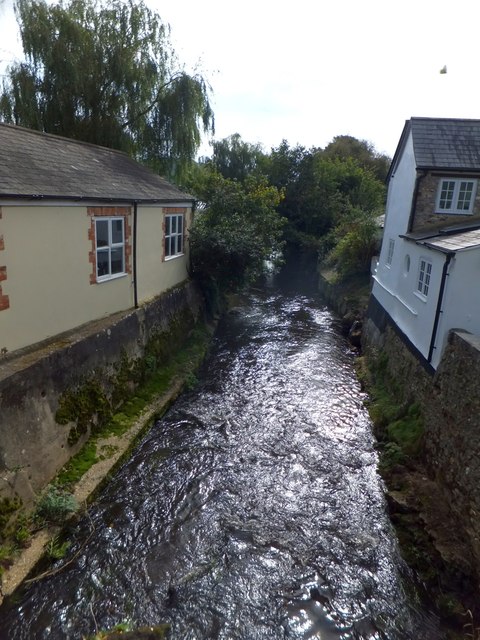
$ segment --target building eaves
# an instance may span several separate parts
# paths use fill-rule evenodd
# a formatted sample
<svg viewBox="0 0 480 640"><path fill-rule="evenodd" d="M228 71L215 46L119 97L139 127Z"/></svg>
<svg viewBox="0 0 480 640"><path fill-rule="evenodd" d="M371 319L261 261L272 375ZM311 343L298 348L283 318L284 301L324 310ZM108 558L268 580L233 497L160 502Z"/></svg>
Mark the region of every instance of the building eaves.
<svg viewBox="0 0 480 640"><path fill-rule="evenodd" d="M455 228L446 228L440 231L433 232L419 232L406 234L401 236L406 239L434 250L440 251L444 253L454 253L461 251L478 248L480 247L480 224L475 226L467 226L464 228L459 227Z"/></svg>

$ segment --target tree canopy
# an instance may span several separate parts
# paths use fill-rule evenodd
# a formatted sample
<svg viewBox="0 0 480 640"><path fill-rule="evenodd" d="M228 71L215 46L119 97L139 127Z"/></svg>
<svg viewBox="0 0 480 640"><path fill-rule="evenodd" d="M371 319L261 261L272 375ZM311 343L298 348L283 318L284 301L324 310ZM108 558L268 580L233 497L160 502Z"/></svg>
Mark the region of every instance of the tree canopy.
<svg viewBox="0 0 480 640"><path fill-rule="evenodd" d="M228 137L217 141L212 142L213 153L209 161L220 174L225 178L243 181L250 175L261 173L262 162L265 157L261 144L253 144L243 141L240 134L236 133Z"/></svg>
<svg viewBox="0 0 480 640"><path fill-rule="evenodd" d="M209 86L200 74L189 75L180 64L170 43L168 26L140 0L128 2L116 0L103 4L97 0L72 0L64 4L48 4L43 0L18 0L16 8L25 58L9 68L0 99L0 118L4 121L122 150L167 175L180 175L193 158L200 145L202 132L213 132L214 120L209 98Z"/></svg>
<svg viewBox="0 0 480 640"><path fill-rule="evenodd" d="M279 190L269 184L264 177L248 176L243 183L225 178L213 168L205 167L201 181L196 184L196 194L205 205L205 210L196 214L195 221L190 233L190 249L193 275L207 288L214 283L221 291L234 291L249 283L263 271L266 260L273 259L281 253L283 220L276 210L282 196Z"/></svg>

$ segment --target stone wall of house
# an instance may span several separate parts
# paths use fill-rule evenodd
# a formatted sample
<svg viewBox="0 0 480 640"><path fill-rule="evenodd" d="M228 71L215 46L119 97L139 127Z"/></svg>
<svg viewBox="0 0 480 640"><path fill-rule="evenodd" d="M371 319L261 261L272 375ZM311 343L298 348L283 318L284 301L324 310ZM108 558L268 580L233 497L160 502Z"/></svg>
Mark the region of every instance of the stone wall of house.
<svg viewBox="0 0 480 640"><path fill-rule="evenodd" d="M404 387L406 400L421 403L425 419L425 456L430 475L436 480L458 521L454 526L460 526L472 552L472 558L478 576L480 572L480 394L478 381L480 377L480 338L458 330L450 332L448 343L440 364L435 373L428 371L389 322L386 313L381 319L379 311L374 309L374 313L368 315L363 327L363 342L366 353L386 353L389 373Z"/></svg>
<svg viewBox="0 0 480 640"><path fill-rule="evenodd" d="M192 283L187 283L169 291L138 309L116 315L84 326L52 341L43 343L32 349L20 351L0 360L0 498L19 496L25 504L31 503L36 495L83 445L89 436L88 430L73 445L69 443L70 424L57 424L56 415L62 394L79 386L93 375L103 384L108 384L108 373L117 370L121 361L141 359L149 342L174 326L192 327L203 310L202 298ZM183 336L176 336L180 346Z"/></svg>
<svg viewBox="0 0 480 640"><path fill-rule="evenodd" d="M420 178L420 182L417 197L414 221L412 231L435 229L442 227L467 223L480 222L480 188L477 190L473 213L469 215L448 215L435 213L436 202L439 180L446 176L428 173L428 174Z"/></svg>

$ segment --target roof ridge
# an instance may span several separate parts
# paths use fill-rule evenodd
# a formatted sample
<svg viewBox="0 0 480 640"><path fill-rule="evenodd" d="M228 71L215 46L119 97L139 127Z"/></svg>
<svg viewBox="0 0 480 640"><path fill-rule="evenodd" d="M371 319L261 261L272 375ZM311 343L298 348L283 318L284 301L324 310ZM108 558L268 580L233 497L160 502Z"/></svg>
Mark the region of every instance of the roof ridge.
<svg viewBox="0 0 480 640"><path fill-rule="evenodd" d="M480 118L464 118L442 117L418 116L413 116L409 119L412 121L424 120L427 121L438 122L443 121L461 123L463 122L468 123L476 123L480 122Z"/></svg>
<svg viewBox="0 0 480 640"><path fill-rule="evenodd" d="M63 141L82 146L91 147L125 156L134 162L138 162L127 153L121 150L90 142L80 140L48 132L41 131L37 129L33 129L12 123L0 122L0 126L22 131L28 134L36 135L40 137L47 138L57 141Z"/></svg>

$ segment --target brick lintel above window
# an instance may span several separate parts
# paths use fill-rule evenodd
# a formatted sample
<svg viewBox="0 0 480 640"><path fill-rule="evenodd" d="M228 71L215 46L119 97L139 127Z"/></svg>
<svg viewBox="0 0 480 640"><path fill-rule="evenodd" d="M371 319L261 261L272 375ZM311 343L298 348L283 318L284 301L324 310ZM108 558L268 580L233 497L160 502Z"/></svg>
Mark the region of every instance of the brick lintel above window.
<svg viewBox="0 0 480 640"><path fill-rule="evenodd" d="M131 264L131 232L130 215L131 211L130 207L98 206L92 206L87 208L87 213L91 220L88 236L92 244L92 248L89 254L89 261L93 267L90 276L90 285L105 281L132 271Z"/></svg>

